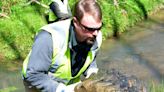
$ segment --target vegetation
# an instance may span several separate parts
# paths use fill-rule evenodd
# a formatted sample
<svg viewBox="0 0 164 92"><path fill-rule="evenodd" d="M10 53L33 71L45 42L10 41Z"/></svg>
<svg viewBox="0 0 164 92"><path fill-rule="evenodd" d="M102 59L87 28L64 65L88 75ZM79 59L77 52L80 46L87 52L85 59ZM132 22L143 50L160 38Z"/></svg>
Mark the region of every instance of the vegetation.
<svg viewBox="0 0 164 92"><path fill-rule="evenodd" d="M10 18L1 18L0 21L0 48L1 46L0 56L2 59L5 58L12 60L15 59L23 59L29 51L31 47L31 45L33 41L34 35L36 34L40 27L46 24L43 17L41 16L39 11L37 11L37 7L31 5L27 6L23 6L25 3L21 1L15 0L16 1L20 2L18 3L13 3L13 4L9 9L5 10L5 8L3 11L3 6L7 5L3 3L5 3L5 0L2 4L1 12L5 13ZM10 3L12 3L11 1ZM9 1L8 2L9 4Z"/></svg>
<svg viewBox="0 0 164 92"><path fill-rule="evenodd" d="M4 89L0 89L0 92L13 92L17 90L17 88L12 86L13 87L9 87Z"/></svg>
<svg viewBox="0 0 164 92"><path fill-rule="evenodd" d="M164 82L163 82L160 84L156 84L152 82L153 83L149 83L151 84L149 87L149 91L152 92L164 92Z"/></svg>

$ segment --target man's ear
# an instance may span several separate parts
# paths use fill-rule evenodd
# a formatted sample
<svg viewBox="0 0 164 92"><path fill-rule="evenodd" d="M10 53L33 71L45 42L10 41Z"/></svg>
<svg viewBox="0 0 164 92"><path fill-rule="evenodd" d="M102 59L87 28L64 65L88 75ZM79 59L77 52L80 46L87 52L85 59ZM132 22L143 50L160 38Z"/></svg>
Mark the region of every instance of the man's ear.
<svg viewBox="0 0 164 92"><path fill-rule="evenodd" d="M77 26L78 21L76 17L73 17L73 22L74 26Z"/></svg>
<svg viewBox="0 0 164 92"><path fill-rule="evenodd" d="M73 17L73 22L77 22L77 18L75 17Z"/></svg>

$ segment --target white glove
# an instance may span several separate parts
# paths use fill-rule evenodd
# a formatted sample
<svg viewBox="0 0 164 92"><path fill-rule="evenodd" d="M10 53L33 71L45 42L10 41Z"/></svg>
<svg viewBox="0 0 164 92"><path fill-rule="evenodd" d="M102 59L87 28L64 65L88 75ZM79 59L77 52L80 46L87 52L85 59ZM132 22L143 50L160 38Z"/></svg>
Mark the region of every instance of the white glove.
<svg viewBox="0 0 164 92"><path fill-rule="evenodd" d="M98 68L89 68L87 72L87 74L86 78L88 78L93 74L97 74L98 70Z"/></svg>
<svg viewBox="0 0 164 92"><path fill-rule="evenodd" d="M80 83L82 82L78 82L67 86L62 83L59 84L57 88L56 92L74 92L74 90L75 86L79 84Z"/></svg>

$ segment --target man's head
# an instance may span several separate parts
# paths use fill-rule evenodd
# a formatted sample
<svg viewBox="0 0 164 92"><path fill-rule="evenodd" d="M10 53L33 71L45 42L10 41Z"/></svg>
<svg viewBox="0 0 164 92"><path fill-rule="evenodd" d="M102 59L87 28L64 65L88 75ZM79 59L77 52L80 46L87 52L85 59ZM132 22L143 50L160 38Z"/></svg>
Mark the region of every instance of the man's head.
<svg viewBox="0 0 164 92"><path fill-rule="evenodd" d="M80 1L76 3L75 6L74 12L73 23L75 27L75 32L77 40L80 43L85 43L89 45L93 45L96 39L96 35L97 36L99 31L100 31L102 24L102 13L100 7L96 1L94 0L78 0Z"/></svg>

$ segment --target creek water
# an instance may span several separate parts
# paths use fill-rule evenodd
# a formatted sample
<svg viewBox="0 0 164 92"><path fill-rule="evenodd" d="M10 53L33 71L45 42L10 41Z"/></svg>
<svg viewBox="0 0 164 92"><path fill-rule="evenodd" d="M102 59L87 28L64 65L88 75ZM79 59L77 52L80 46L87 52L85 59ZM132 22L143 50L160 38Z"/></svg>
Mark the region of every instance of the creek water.
<svg viewBox="0 0 164 92"><path fill-rule="evenodd" d="M97 61L99 67L101 72L106 73L103 71L109 71L113 68L129 75L134 75L143 80L147 82L151 82L152 81L156 83L162 82L164 78L164 29L164 9L149 17L149 19L143 22L138 23L135 27L130 28L127 32L123 33L118 39L111 39L104 41L100 52Z"/></svg>
<svg viewBox="0 0 164 92"><path fill-rule="evenodd" d="M126 32L121 35L119 39L109 39L105 41L103 41L101 49L98 56L97 57L97 63L100 70L100 73L102 73L105 75L106 72L111 70L113 68L122 72L130 75L134 75L143 80L147 82L153 81L158 83L162 81L164 78L164 26L164 9L162 10L161 10L157 13L149 17L149 19L143 22L138 23L136 26L131 28ZM0 62L0 92L24 92L24 89L23 84L21 78L21 64L19 63L8 63Z"/></svg>

